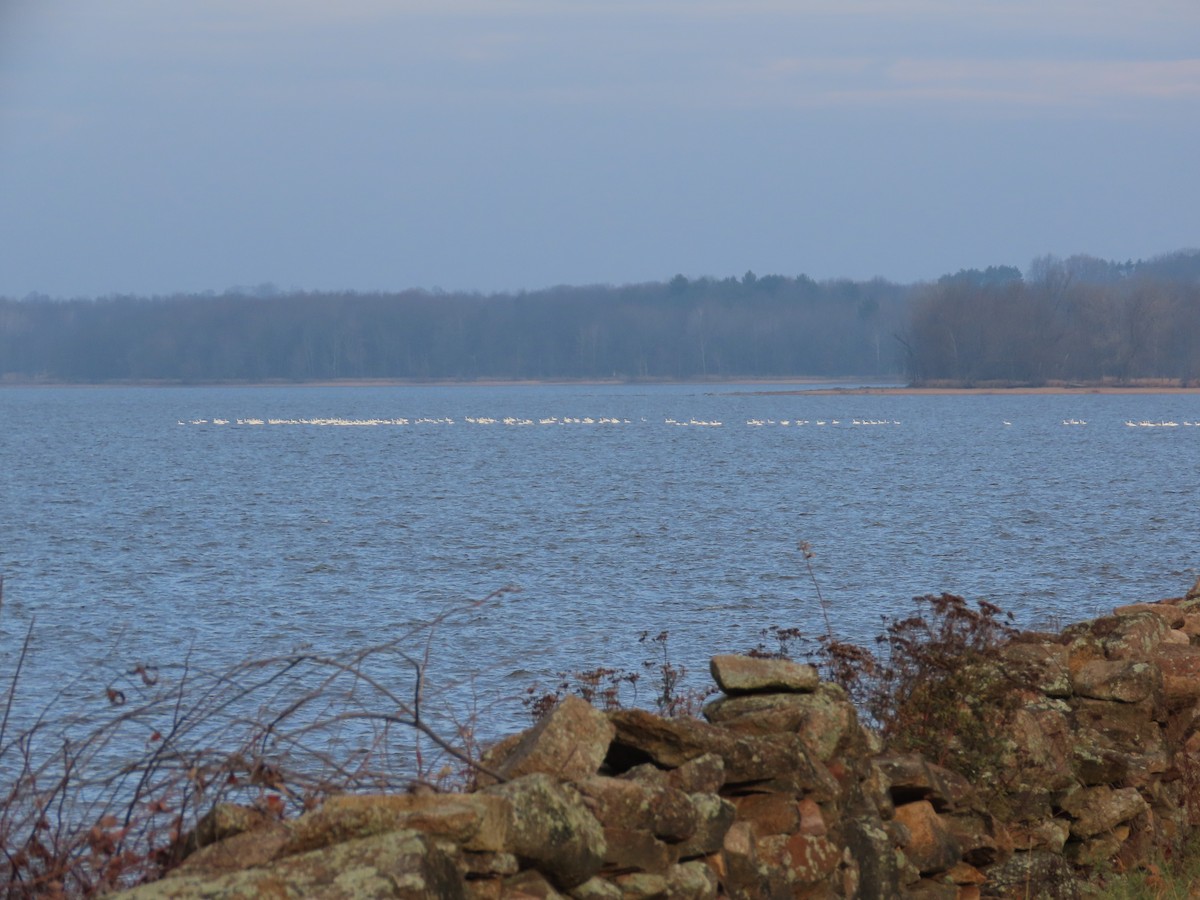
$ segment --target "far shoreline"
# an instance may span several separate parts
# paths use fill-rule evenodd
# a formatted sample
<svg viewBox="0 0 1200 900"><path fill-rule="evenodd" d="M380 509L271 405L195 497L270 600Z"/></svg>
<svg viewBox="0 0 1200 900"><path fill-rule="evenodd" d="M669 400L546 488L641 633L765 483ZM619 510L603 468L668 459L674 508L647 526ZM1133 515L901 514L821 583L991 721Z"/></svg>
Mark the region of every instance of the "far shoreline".
<svg viewBox="0 0 1200 900"><path fill-rule="evenodd" d="M731 394L747 396L968 396L1013 395L1174 395L1200 394L1200 385L1182 386L1177 383L1146 383L1122 385L1106 383L1080 384L954 386L950 385L917 386L879 380L870 376L856 377L793 376L766 378L740 377L713 379L489 379L350 379L299 381L274 380L258 381L197 381L141 380L98 382L71 382L0 379L0 388L36 389L175 388L329 388L560 387L648 387L663 386L730 387L743 388Z"/></svg>

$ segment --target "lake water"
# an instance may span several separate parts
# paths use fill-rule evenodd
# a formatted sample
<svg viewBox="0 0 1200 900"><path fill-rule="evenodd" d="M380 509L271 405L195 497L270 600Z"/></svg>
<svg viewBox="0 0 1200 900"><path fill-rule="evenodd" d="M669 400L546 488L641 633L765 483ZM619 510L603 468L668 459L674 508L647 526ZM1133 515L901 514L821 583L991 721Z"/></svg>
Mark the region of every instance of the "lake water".
<svg viewBox="0 0 1200 900"><path fill-rule="evenodd" d="M650 653L638 635L668 630L670 654L701 684L710 654L749 649L769 624L825 629L797 541L811 543L815 573L840 635L868 640L884 615L907 612L914 595L946 590L999 603L1027 625L1078 620L1121 603L1180 595L1195 581L1200 562L1200 395L943 396L772 395L734 386L576 386L0 389L0 572L5 577L0 650L11 661L32 619L35 645L22 683L29 703L94 662L167 664L184 656L210 667L306 645L326 651L388 640L438 613L512 584L521 592L452 616L433 636L430 678L486 698L514 698L530 682L600 665L636 669Z"/></svg>

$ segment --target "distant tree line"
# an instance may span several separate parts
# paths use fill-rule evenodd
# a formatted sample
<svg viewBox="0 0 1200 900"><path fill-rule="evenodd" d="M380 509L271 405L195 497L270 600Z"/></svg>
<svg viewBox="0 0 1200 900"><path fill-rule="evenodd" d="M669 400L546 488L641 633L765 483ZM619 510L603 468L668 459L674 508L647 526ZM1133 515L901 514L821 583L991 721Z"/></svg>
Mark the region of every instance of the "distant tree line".
<svg viewBox="0 0 1200 900"><path fill-rule="evenodd" d="M487 295L417 291L398 293L281 293L264 290L160 298L112 297L96 300L0 299L0 378L89 382L163 380L175 382L362 379L642 379L851 374L894 375L900 371L902 352L892 336L903 325L908 289L883 281L827 281L747 273L742 279L686 279L629 286L560 287L529 293Z"/></svg>
<svg viewBox="0 0 1200 900"><path fill-rule="evenodd" d="M963 271L913 290L904 340L907 356L905 372L912 383L1000 384L1041 384L1053 381L1126 382L1144 379L1168 379L1200 385L1200 251L1185 251L1147 261L1116 263L1085 256L1036 258L1025 275L1010 267Z"/></svg>
<svg viewBox="0 0 1200 900"><path fill-rule="evenodd" d="M845 375L905 378L913 383L1006 384L1162 378L1200 384L1200 251L1183 251L1145 261L1110 262L1086 256L1035 259L1026 275L1012 265L964 270L929 283L901 285L879 279L814 281L804 275L690 279L622 286L559 287L533 292L491 294L408 291L398 293L282 292L267 286L216 294L62 300L39 297L0 300L0 381L109 382L160 381L177 383L362 379L679 379Z"/></svg>

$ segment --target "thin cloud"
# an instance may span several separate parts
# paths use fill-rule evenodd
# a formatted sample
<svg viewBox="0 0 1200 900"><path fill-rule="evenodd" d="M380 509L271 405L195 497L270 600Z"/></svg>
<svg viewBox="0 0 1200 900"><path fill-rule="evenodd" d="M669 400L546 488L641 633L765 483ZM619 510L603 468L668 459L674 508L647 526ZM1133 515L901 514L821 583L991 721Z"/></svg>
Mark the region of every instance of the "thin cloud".
<svg viewBox="0 0 1200 900"><path fill-rule="evenodd" d="M888 75L892 87L899 94L935 95L960 91L979 99L994 98L1049 105L1129 99L1186 99L1200 96L1200 59L1167 60L908 60L900 60L889 68Z"/></svg>
<svg viewBox="0 0 1200 900"><path fill-rule="evenodd" d="M1041 108L1145 100L1185 101L1200 98L1200 59L1156 60L951 59L905 58L892 61L857 58L849 59L776 59L763 66L754 80L764 91L763 100L783 101L796 105L871 104L909 101L1017 105Z"/></svg>

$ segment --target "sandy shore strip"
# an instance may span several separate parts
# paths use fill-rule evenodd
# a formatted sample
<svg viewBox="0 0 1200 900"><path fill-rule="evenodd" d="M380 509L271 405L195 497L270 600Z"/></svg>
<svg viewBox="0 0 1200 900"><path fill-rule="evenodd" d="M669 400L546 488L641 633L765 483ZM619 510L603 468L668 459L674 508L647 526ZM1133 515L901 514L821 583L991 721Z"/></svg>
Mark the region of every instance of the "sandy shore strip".
<svg viewBox="0 0 1200 900"><path fill-rule="evenodd" d="M1200 394L1200 387L1156 386L1062 386L961 388L951 387L865 386L848 388L814 388L803 390L762 391L744 392L748 394L791 396L837 395L958 396L1001 395L1111 395Z"/></svg>

